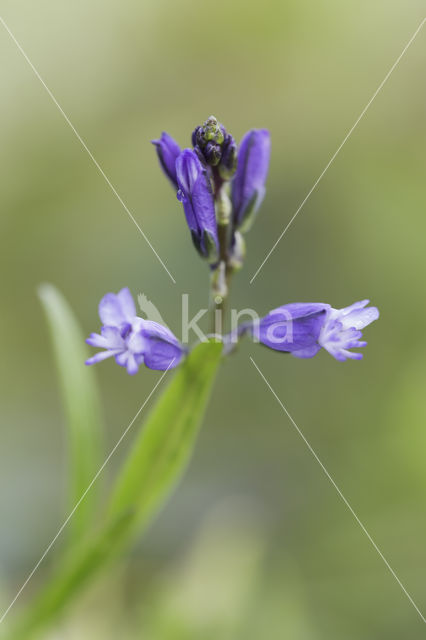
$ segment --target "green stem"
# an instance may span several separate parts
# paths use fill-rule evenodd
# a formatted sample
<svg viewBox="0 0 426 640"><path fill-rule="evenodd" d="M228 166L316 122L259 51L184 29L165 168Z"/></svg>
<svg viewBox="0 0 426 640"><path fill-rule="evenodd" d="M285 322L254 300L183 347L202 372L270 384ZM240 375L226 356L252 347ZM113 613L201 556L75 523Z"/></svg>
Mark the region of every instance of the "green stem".
<svg viewBox="0 0 426 640"><path fill-rule="evenodd" d="M216 320L217 312L221 313L221 319L220 327L223 332L225 323L224 318L226 301L229 293L230 277L232 273L232 269L230 264L229 249L231 226L231 222L232 206L227 191L226 183L222 181L215 181L215 194L216 214L218 225L219 255L219 263L212 275L212 286L211 290L212 306L212 322L213 332L217 332Z"/></svg>

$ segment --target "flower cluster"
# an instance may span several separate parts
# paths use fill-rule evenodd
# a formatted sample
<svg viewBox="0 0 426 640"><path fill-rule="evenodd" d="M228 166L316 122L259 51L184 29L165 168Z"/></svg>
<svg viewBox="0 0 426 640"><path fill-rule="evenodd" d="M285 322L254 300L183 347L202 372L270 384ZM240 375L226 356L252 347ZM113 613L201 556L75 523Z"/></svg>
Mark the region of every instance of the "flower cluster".
<svg viewBox="0 0 426 640"><path fill-rule="evenodd" d="M85 362L88 366L113 356L119 365L126 368L128 373L132 375L136 373L143 362L149 369L162 370L176 367L181 361L185 353L184 348L170 330L160 324L137 317L134 301L128 288L123 288L118 294L108 293L101 300L99 306L99 315L103 324L100 334L94 333L85 341L91 346L103 349Z"/></svg>
<svg viewBox="0 0 426 640"><path fill-rule="evenodd" d="M199 254L209 263L211 271L211 296L213 311L223 310L223 302L228 294L230 278L233 272L242 266L245 253L245 244L242 234L250 229L264 196L270 156L270 135L266 129L253 129L247 132L238 147L233 137L215 117L211 116L201 125L196 127L191 136L192 147L181 150L177 142L164 131L160 138L153 141L163 171L176 192L177 198L181 202L193 242ZM243 324L223 337L225 355L233 350L235 344L245 333L272 350L290 353L297 358L312 358L323 348L337 360L362 359L362 353L353 350L367 345L361 340L363 329L380 316L377 307L368 307L369 300L362 300L342 309L336 309L325 303L293 303L278 307L256 322ZM178 365L188 351L168 329L157 323L138 317L130 292L125 287L117 294L108 293L100 302L99 313L103 325L100 334L92 334L87 341L91 346L105 349L88 360L86 364L93 364L111 356L131 374L135 374L142 363L152 369L164 370Z"/></svg>
<svg viewBox="0 0 426 640"><path fill-rule="evenodd" d="M203 125L196 127L191 138L193 147L182 150L174 139L164 131L160 138L153 141L163 171L176 190L178 199L182 202L187 222L196 249L215 269L221 257L228 263L226 267L235 266L241 251L237 255L235 249L240 247L242 241L237 232L247 232L251 226L265 194L265 185L269 166L270 148L270 135L266 129L253 129L246 133L241 142L238 152L234 138L215 117L211 116ZM218 233L218 226L227 227L225 237L220 247ZM231 201L227 208L225 184L231 182ZM229 208L233 211L230 219Z"/></svg>

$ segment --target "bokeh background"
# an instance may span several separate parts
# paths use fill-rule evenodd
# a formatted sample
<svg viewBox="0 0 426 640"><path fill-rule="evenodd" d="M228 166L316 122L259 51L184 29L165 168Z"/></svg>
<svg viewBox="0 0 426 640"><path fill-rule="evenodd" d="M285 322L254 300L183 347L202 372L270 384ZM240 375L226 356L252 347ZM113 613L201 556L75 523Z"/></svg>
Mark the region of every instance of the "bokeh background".
<svg viewBox="0 0 426 640"><path fill-rule="evenodd" d="M0 25L0 156L1 294L0 601L5 609L66 516L67 451L62 412L49 339L35 288L43 281L55 283L69 300L87 333L98 328L97 304L102 294L126 286L151 298L175 332L180 333L180 295L189 292L193 311L206 305L208 273L194 252L179 204L160 171L150 141L165 129L185 146L193 128L213 112L238 139L252 126L270 128L273 146L267 196L256 224L248 236L247 265L234 281L234 307L254 306L261 313L289 301L326 301L339 308L368 296L381 310L381 319L367 330L368 347L363 362L336 363L325 351L309 362L293 359L247 343L222 368L190 468L175 495L131 555L80 599L50 637L166 640L209 639L386 640L424 637L424 624L249 361L252 355L422 611L426 611L425 318L426 224L424 82L426 31L419 35L253 284L248 281L423 18L423 2L359 2L275 0L202 3L192 0L85 2L2 0L2 16L175 277L174 285L106 184L4 28ZM97 368L107 423L106 450L111 448L157 380L157 374L145 369L133 378L109 361ZM55 556L49 555L10 614L16 616L47 578ZM106 469L111 479L132 442L133 432Z"/></svg>

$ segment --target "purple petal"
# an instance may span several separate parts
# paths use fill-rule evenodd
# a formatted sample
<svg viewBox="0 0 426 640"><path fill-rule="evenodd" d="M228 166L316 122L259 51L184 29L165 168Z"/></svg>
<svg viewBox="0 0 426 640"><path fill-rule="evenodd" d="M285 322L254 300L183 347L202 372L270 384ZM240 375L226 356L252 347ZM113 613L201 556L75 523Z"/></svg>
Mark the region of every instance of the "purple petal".
<svg viewBox="0 0 426 640"><path fill-rule="evenodd" d="M119 297L113 293L107 293L101 300L99 304L99 315L103 325L119 327L127 321L122 309Z"/></svg>
<svg viewBox="0 0 426 640"><path fill-rule="evenodd" d="M362 329L367 326L374 321L378 319L379 315L379 310L375 307L368 307L365 309L360 309L352 311L348 314L346 314L342 317L340 319L344 328L349 328Z"/></svg>
<svg viewBox="0 0 426 640"><path fill-rule="evenodd" d="M108 342L105 337L96 333L93 333L86 339L86 343L93 347L107 349L108 347Z"/></svg>
<svg viewBox="0 0 426 640"><path fill-rule="evenodd" d="M143 324L141 326L141 330L142 334L145 338L149 339L153 338L160 339L171 342L175 344L180 344L178 340L175 336L170 329L154 321L147 320L143 320Z"/></svg>
<svg viewBox="0 0 426 640"><path fill-rule="evenodd" d="M87 344L96 347L106 349L123 349L125 345L123 338L121 336L119 329L116 327L102 327L101 331L101 335L94 333L92 333L88 339L86 339Z"/></svg>
<svg viewBox="0 0 426 640"><path fill-rule="evenodd" d="M209 177L206 170L202 165L196 153L190 149L184 149L175 162L179 189L178 198L182 201L188 226L193 236L194 242L201 255L214 262L217 258L218 246L218 236L214 201ZM206 233L211 239L211 243L206 244Z"/></svg>
<svg viewBox="0 0 426 640"><path fill-rule="evenodd" d="M330 309L330 305L323 303L290 303L272 310L270 313L274 313L281 310L290 314L293 320L310 316Z"/></svg>
<svg viewBox="0 0 426 640"><path fill-rule="evenodd" d="M128 340L128 348L132 353L137 354L143 354L145 351L147 345L147 341L143 334L141 329L137 329L139 330L133 332L130 336Z"/></svg>
<svg viewBox="0 0 426 640"><path fill-rule="evenodd" d="M115 358L116 362L119 366L125 367L127 363L128 357L128 353L127 351L123 351L123 352L116 354Z"/></svg>
<svg viewBox="0 0 426 640"><path fill-rule="evenodd" d="M111 349L125 349L125 342L123 338L119 329L115 327L110 327L106 326L101 328L101 333L107 344L106 348Z"/></svg>
<svg viewBox="0 0 426 640"><path fill-rule="evenodd" d="M200 232L202 234L206 231L213 237L217 246L218 246L217 226L214 202L210 182L205 170L203 170L194 185L192 192L192 204L195 217L196 217Z"/></svg>
<svg viewBox="0 0 426 640"><path fill-rule="evenodd" d="M309 353L313 352L321 331L329 306L321 303L293 303L273 310L259 322L259 327L253 329L254 335L266 346L274 350L292 352L304 352L307 348ZM298 356L302 357L313 357L311 356Z"/></svg>
<svg viewBox="0 0 426 640"><path fill-rule="evenodd" d="M348 359L352 359L359 360L363 359L363 355L362 353L352 352L345 350L344 349L344 354L346 355Z"/></svg>
<svg viewBox="0 0 426 640"><path fill-rule="evenodd" d="M137 314L135 304L132 296L130 290L125 286L117 295L121 308L123 314L127 321L131 324Z"/></svg>
<svg viewBox="0 0 426 640"><path fill-rule="evenodd" d="M176 171L176 160L180 153L180 148L176 141L171 136L165 132L163 132L160 139L152 141L156 148L157 154L162 168L165 174L175 188L178 189Z"/></svg>
<svg viewBox="0 0 426 640"><path fill-rule="evenodd" d="M112 350L106 350L108 351L103 351L96 354L90 358L85 362L86 365L90 365L95 364L115 355L118 353Z"/></svg>
<svg viewBox="0 0 426 640"><path fill-rule="evenodd" d="M232 199L234 210L234 220L236 228L241 228L244 232L249 229L265 194L265 183L269 167L270 151L270 136L269 131L262 129L253 129L243 137L238 154L237 170L232 185Z"/></svg>
<svg viewBox="0 0 426 640"><path fill-rule="evenodd" d="M180 362L185 352L184 348L169 329L153 321L145 321L142 330L142 334L146 341L146 349L144 355L144 359L145 365L149 368L157 370L163 370L176 367Z"/></svg>
<svg viewBox="0 0 426 640"><path fill-rule="evenodd" d="M324 348L335 358L340 361L344 361L348 358L362 360L362 354L348 351L353 348L357 349L367 346L366 342L362 340L362 333L360 330L378 318L379 313L376 307L366 307L368 300L364 300L342 309L337 309L331 308L328 313L324 325L321 330L318 342Z"/></svg>
<svg viewBox="0 0 426 640"><path fill-rule="evenodd" d="M159 340L152 339L144 357L144 362L147 367L154 370L165 370L169 368L175 368L181 361L185 351L179 346Z"/></svg>
<svg viewBox="0 0 426 640"><path fill-rule="evenodd" d="M121 290L118 294L108 293L102 298L99 304L99 315L103 324L110 327L116 327L122 329L127 325L131 325L136 315L136 310L134 302L129 289L126 287Z"/></svg>
<svg viewBox="0 0 426 640"><path fill-rule="evenodd" d="M309 346L302 349L299 349L291 352L291 355L299 358L306 359L314 357L318 352L321 348L319 344L313 344Z"/></svg>
<svg viewBox="0 0 426 640"><path fill-rule="evenodd" d="M138 372L139 366L135 358L134 354L129 352L128 354L127 365L127 371L130 375L134 375Z"/></svg>
<svg viewBox="0 0 426 640"><path fill-rule="evenodd" d="M176 160L176 174L179 187L187 197L191 193L195 183L202 171L202 167L199 159L195 152L191 149L187 148L180 153Z"/></svg>
<svg viewBox="0 0 426 640"><path fill-rule="evenodd" d="M370 301L369 299L365 299L361 301L358 301L347 307L340 310L339 311L341 315L347 315L353 311L357 310L362 309L367 306Z"/></svg>

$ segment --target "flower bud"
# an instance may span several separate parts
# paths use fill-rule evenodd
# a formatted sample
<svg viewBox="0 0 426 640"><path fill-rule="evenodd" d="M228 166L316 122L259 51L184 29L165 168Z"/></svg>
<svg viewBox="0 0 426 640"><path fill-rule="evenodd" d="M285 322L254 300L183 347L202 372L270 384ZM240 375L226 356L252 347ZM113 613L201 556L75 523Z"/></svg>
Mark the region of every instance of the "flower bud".
<svg viewBox="0 0 426 640"><path fill-rule="evenodd" d="M203 125L196 127L192 134L192 143L199 156L202 157L202 161L208 165L212 166L216 166L220 163L222 155L222 146L227 136L225 128L217 120L214 116L210 116Z"/></svg>
<svg viewBox="0 0 426 640"><path fill-rule="evenodd" d="M221 178L225 180L229 180L234 174L236 170L237 166L237 147L234 139L231 135L227 135L227 136L222 147L222 157L218 168Z"/></svg>
<svg viewBox="0 0 426 640"><path fill-rule="evenodd" d="M201 128L201 126L197 126L193 132L191 137L191 141L194 148L195 147L199 144L197 137L199 132Z"/></svg>
<svg viewBox="0 0 426 640"><path fill-rule="evenodd" d="M163 132L160 139L152 140L152 144L155 145L160 164L165 174L175 188L178 189L175 164L177 158L181 151L179 146L171 136L165 132Z"/></svg>
<svg viewBox="0 0 426 640"><path fill-rule="evenodd" d="M268 131L264 129L253 129L244 136L239 149L236 173L232 183L232 199L234 210L234 226L244 232L248 231L252 224L255 216L265 194L265 184L269 166L270 148L270 136Z"/></svg>
<svg viewBox="0 0 426 640"><path fill-rule="evenodd" d="M219 145L212 142L208 142L204 150L204 156L206 160L208 165L213 166L218 165L221 159L222 153L221 147Z"/></svg>
<svg viewBox="0 0 426 640"><path fill-rule="evenodd" d="M214 202L210 180L206 169L200 161L195 150L185 148L176 160L176 171L179 190L177 196L183 205L186 218L195 246L202 257L207 259L211 263L217 263L219 247L218 235Z"/></svg>
<svg viewBox="0 0 426 640"><path fill-rule="evenodd" d="M217 120L214 116L210 116L206 121L203 126L203 136L206 142L212 141L220 145L224 142L225 132L224 128Z"/></svg>

